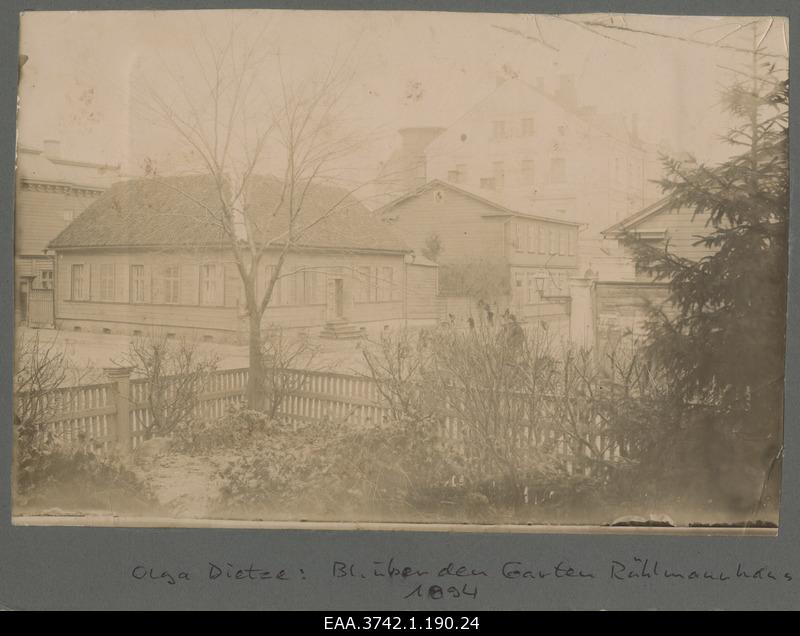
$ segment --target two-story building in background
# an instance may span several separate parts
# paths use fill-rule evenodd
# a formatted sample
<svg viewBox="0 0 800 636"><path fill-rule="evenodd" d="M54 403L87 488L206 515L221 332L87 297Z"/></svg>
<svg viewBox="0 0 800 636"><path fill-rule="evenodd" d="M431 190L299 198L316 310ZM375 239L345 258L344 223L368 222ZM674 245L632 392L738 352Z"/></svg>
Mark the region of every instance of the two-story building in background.
<svg viewBox="0 0 800 636"><path fill-rule="evenodd" d="M418 187L424 182L436 179L501 198L514 209L524 213L576 222L584 225L580 240L597 240L601 230L637 211L659 198L659 188L652 181L660 176L661 169L656 147L640 138L635 115L628 118L619 113L608 115L598 114L593 108L580 105L572 76L559 76L557 86L546 89L543 77L534 85L517 78L499 81L496 89L455 121L441 129L428 125L418 128L405 127L401 132L401 146L383 168L383 173L399 175L394 189Z"/></svg>
<svg viewBox="0 0 800 636"><path fill-rule="evenodd" d="M47 140L41 150L22 145L18 146L17 163L15 215L15 321L39 326L52 324L52 298L54 283L54 259L52 253L45 253L48 244L95 200L99 197L112 182L119 179L120 167L62 157L58 140Z"/></svg>
<svg viewBox="0 0 800 636"><path fill-rule="evenodd" d="M464 320L464 314L475 313L477 301L494 302L498 311L508 309L525 322L539 321L567 332L570 312L570 279L577 274L578 224L564 219L555 219L517 211L498 200L484 195L493 193L477 192L446 181L434 180L384 206L379 212L384 221L390 225L417 254L434 257L439 267L440 318L452 315ZM459 298L464 293L452 281L458 277L460 271L479 277L492 272L500 272L507 293L495 298ZM430 254L432 244L437 246L435 255Z"/></svg>

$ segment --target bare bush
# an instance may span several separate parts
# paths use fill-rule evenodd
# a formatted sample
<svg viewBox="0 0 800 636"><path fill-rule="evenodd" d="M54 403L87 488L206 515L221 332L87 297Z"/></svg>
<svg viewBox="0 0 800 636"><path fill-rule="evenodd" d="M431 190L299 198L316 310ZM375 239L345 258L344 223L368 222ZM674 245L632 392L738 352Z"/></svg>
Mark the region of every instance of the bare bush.
<svg viewBox="0 0 800 636"><path fill-rule="evenodd" d="M301 334L292 334L281 327L273 326L266 331L261 351L262 365L262 381L260 389L263 393L263 410L271 420L278 416L281 406L287 397L305 388L311 377L308 372L325 370L325 366L319 361L320 347L310 342L307 337Z"/></svg>
<svg viewBox="0 0 800 636"><path fill-rule="evenodd" d="M144 424L144 438L149 439L156 435L167 435L177 427L191 422L197 415L197 408L203 393L207 390L211 374L216 370L219 360L218 356L200 351L196 342L187 338L173 338L164 333L154 332L132 339L127 352L117 361L117 365L131 368L132 374L146 380L145 400L150 416L149 421Z"/></svg>

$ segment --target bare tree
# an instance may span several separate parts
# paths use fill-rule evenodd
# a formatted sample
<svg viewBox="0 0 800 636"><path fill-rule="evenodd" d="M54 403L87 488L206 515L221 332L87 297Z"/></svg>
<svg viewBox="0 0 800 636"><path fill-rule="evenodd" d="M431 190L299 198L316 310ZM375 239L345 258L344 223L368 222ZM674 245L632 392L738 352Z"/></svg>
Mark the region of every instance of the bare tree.
<svg viewBox="0 0 800 636"><path fill-rule="evenodd" d="M188 192L180 192L205 211L205 221L219 229L220 245L231 252L242 284L244 305L249 324L249 373L247 397L251 409L263 407L264 359L263 318L277 284L286 273L284 267L289 256L316 225L356 204L354 193L365 185L341 177L340 162L360 147L364 141L347 127L345 96L350 80L347 60L333 59L320 75L308 73L299 79L286 72L279 52L268 47L262 34L249 39L239 28L231 28L227 41L219 45L204 37L201 47L193 47L195 76L201 78L200 89L187 84L182 74L170 72L171 88L178 95L172 100L167 89L149 87L145 106L155 119L172 131L197 164L198 170L212 179L216 202L209 206ZM275 173L276 177L270 181L274 203L267 208L252 199L260 171ZM338 184L340 195L320 208L307 209L316 187L326 184ZM150 176L169 187L177 187L161 177L151 167Z"/></svg>

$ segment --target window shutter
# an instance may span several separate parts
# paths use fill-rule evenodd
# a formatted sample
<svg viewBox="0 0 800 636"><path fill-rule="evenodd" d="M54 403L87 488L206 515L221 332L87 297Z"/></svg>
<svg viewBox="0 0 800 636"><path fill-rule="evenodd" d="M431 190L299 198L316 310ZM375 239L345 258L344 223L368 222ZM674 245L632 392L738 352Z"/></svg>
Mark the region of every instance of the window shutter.
<svg viewBox="0 0 800 636"><path fill-rule="evenodd" d="M179 292L180 304L189 305L199 305L199 264L195 263L182 263L179 267L179 272L180 288Z"/></svg>
<svg viewBox="0 0 800 636"><path fill-rule="evenodd" d="M87 275L87 286L88 293L84 293L84 298L88 300L99 300L100 298L99 269L97 263L91 263L88 268Z"/></svg>
<svg viewBox="0 0 800 636"><path fill-rule="evenodd" d="M128 282L129 278L128 274L129 268L125 263L114 262L114 293L113 300L117 302L125 302L129 298L128 293Z"/></svg>
<svg viewBox="0 0 800 636"><path fill-rule="evenodd" d="M234 307L239 303L238 292L240 288L240 278L235 263L227 262L223 264L223 287L224 305L227 307Z"/></svg>
<svg viewBox="0 0 800 636"><path fill-rule="evenodd" d="M217 269L216 276L217 274L216 289L217 295L215 304L222 306L226 305L225 280L225 272L226 268L225 263L221 261L217 263Z"/></svg>
<svg viewBox="0 0 800 636"><path fill-rule="evenodd" d="M150 303L154 302L152 294L152 269L150 264L145 263L143 266L144 294L144 303Z"/></svg>
<svg viewBox="0 0 800 636"><path fill-rule="evenodd" d="M158 304L163 304L165 301L164 286L164 271L165 267L163 265L149 266L150 274L149 278L151 285L151 302Z"/></svg>

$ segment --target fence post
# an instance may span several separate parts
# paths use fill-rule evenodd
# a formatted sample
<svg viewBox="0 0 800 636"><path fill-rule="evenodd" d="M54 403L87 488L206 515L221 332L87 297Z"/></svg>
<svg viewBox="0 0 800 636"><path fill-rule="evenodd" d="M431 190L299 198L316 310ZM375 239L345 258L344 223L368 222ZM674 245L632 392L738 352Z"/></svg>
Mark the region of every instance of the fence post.
<svg viewBox="0 0 800 636"><path fill-rule="evenodd" d="M116 408L115 421L115 439L117 450L127 454L131 449L132 434L130 418L130 406L131 402L130 395L130 379L132 367L115 367L104 369L105 373L114 384L113 390Z"/></svg>

